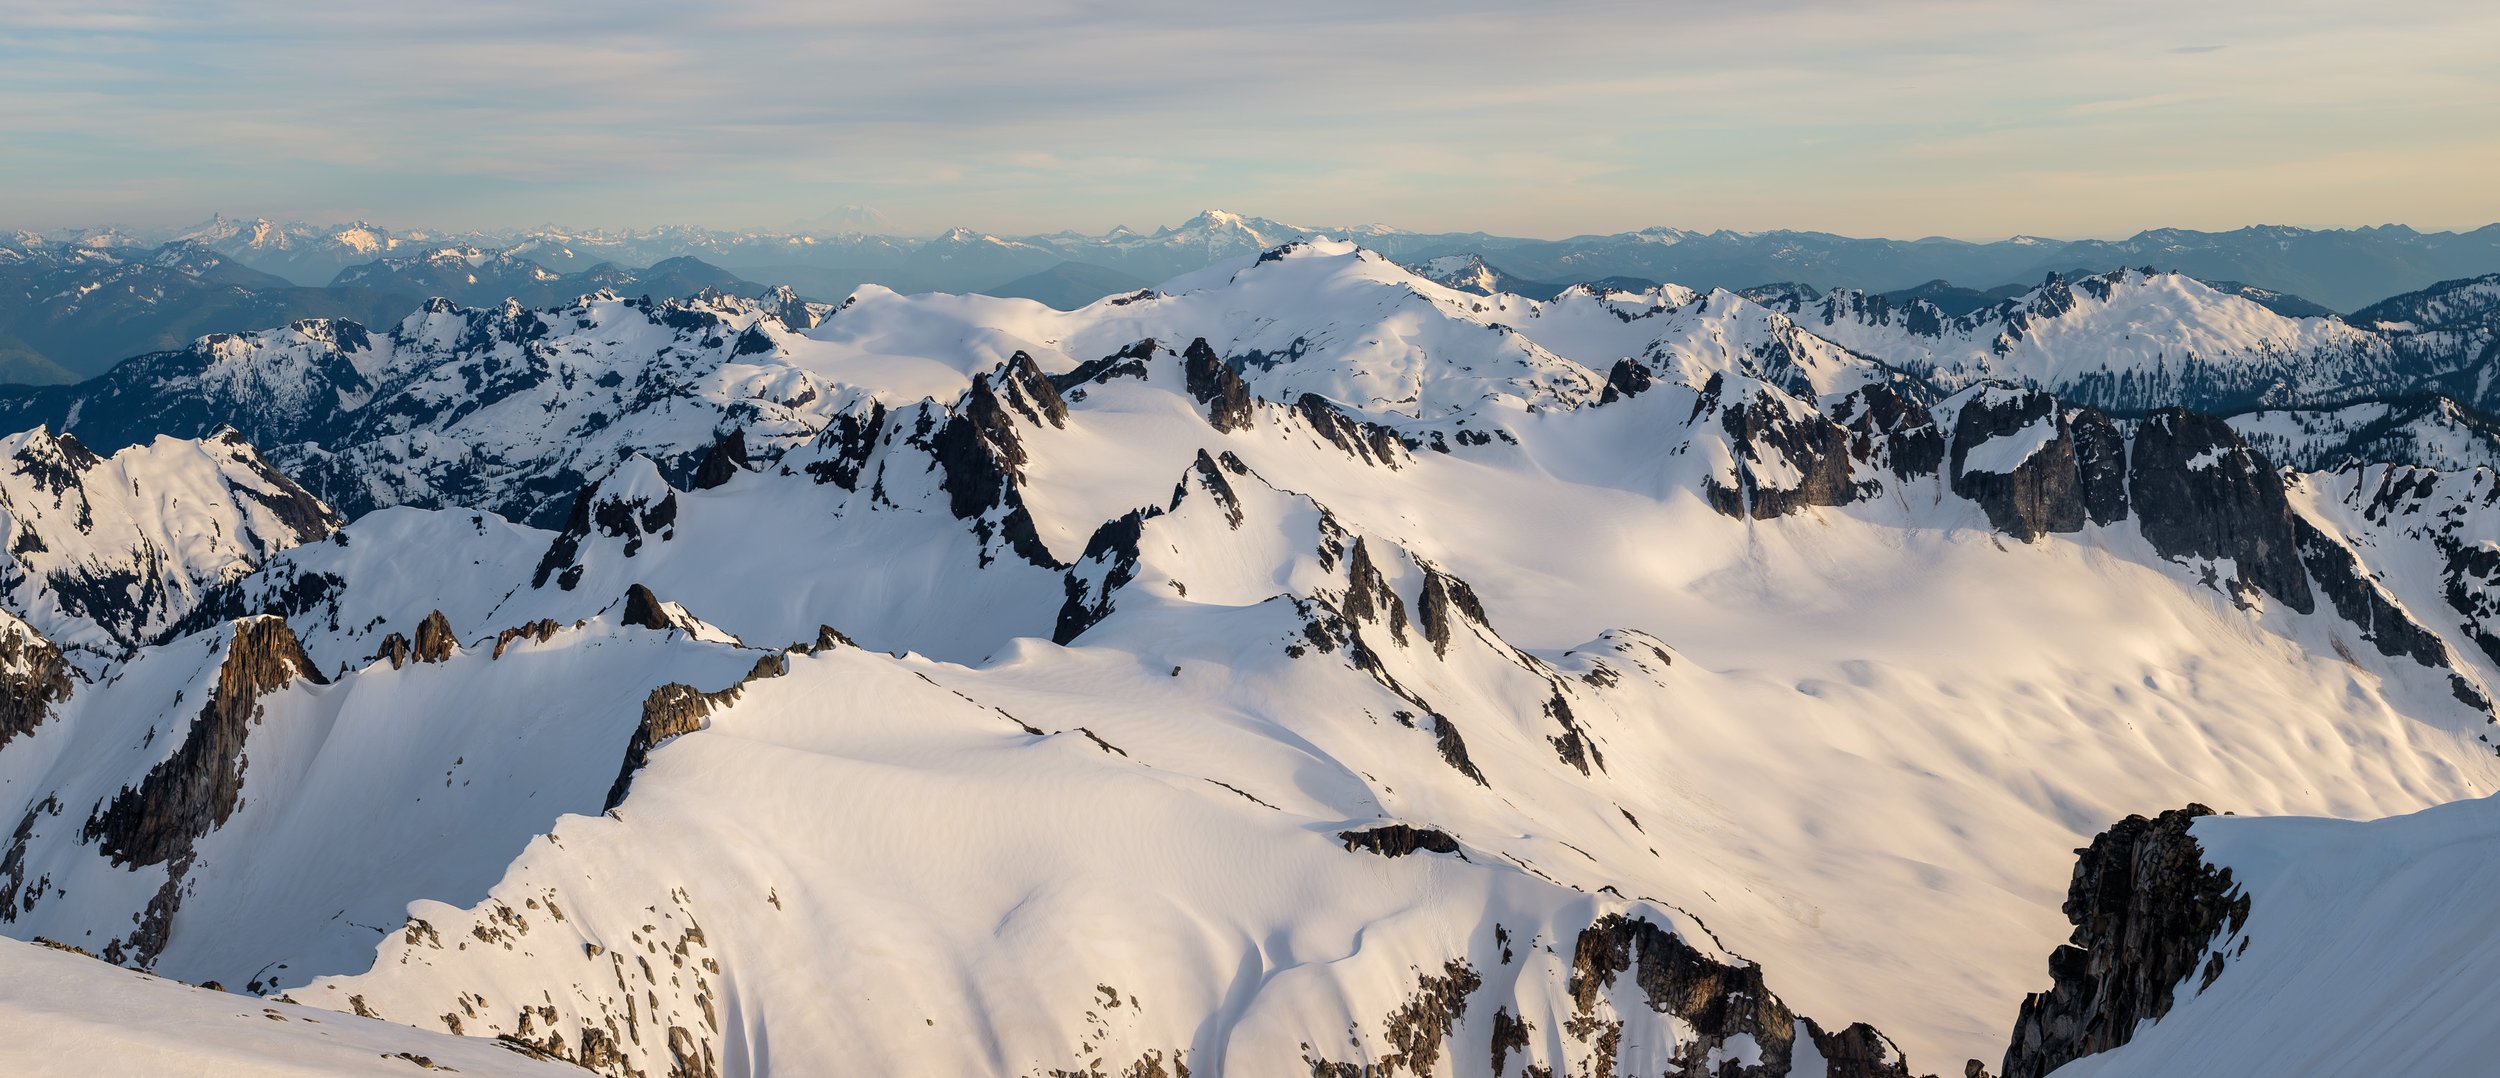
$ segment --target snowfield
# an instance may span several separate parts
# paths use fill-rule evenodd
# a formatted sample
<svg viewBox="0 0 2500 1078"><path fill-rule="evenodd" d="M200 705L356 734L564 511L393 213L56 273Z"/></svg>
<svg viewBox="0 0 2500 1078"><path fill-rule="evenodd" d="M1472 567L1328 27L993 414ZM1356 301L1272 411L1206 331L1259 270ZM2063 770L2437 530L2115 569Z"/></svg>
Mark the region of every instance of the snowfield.
<svg viewBox="0 0 2500 1078"><path fill-rule="evenodd" d="M562 1076L581 1072L554 1061L534 1059L492 1043L415 1030L396 1024L169 981L112 967L72 953L11 940L0 943L0 1013L12 1035L0 1049L0 1063L14 1074L171 1074L257 1077L350 1075L413 1078L448 1070L484 1076Z"/></svg>
<svg viewBox="0 0 2500 1078"><path fill-rule="evenodd" d="M2184 280L2117 273L2068 325L1950 379L1937 355L1727 291L1565 292L1550 301L1458 292L1345 242L1283 245L1069 313L1026 301L862 289L840 308L719 296L649 304L600 295L547 312L431 305L387 332L310 324L135 361L118 381L9 402L10 414L68 425L14 437L0 479L0 533L82 536L5 562L0 671L0 932L58 940L160 975L391 1022L465 1071L525 1063L493 1037L606 1074L1911 1075L1996 1061L2058 942L2076 849L2119 818L2199 801L2242 814L2194 828L2252 898L2247 955L2089 1073L2317 1073L2343 1046L2291 1037L2346 999L2390 1007L2455 948L2369 943L2366 957L2311 949L2343 917L2400 918L2460 870L2350 870L2339 850L2398 828L2256 817L2462 819L2500 789L2490 690L2500 679L2500 557L2488 437L2463 419L2438 427L2438 458L2282 473L2258 453L2388 427L2347 403L2219 419L2095 408L2074 364L2368 349ZM167 581L72 618L41 590L65 564L154 566ZM204 1032L215 1051L324 1057ZM2384 977L2288 993L2385 956ZM252 436L179 437L210 418ZM2461 1073L2462 1047L2409 1073ZM124 999L99 968L74 991Z"/></svg>

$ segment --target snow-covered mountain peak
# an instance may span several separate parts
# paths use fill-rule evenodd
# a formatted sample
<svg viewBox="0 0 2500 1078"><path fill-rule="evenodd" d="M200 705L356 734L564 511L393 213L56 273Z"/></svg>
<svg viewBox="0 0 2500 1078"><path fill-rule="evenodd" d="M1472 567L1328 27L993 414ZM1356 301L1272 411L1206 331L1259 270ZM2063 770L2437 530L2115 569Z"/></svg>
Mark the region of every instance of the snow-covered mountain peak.
<svg viewBox="0 0 2500 1078"><path fill-rule="evenodd" d="M8 521L122 550L256 534L282 489L252 467L229 423L360 518L332 535L197 558L198 599L138 657L47 677L45 648L85 629L10 591L26 631L0 620L0 684L44 715L0 749L0 919L11 933L93 938L128 961L476 1037L506 1037L607 1073L825 1067L896 1072L1344 1073L1398 1058L1398 1073L1789 1071L1845 1060L1861 1078L1988 1052L2055 941L2075 843L2131 807L2205 795L2251 811L2377 813L2500 789L2486 687L2500 680L2500 582L2488 474L2379 467L2287 478L2260 439L2318 414L2237 427L2167 406L2124 419L2015 377L2158 337L2160 358L2260 318L2182 283L2134 273L2049 281L1971 320L1846 292L1567 289L1550 301L1450 289L1347 241L1293 236L1164 285L1063 312L1029 301L863 287L829 317L791 294L466 305L442 299L367 332L329 321L209 340L22 403ZM1935 353L1964 346L2001 367L1943 395ZM112 468L157 453L138 498ZM1804 1018L1867 1013L1896 1037ZM185 464L165 428L208 434ZM203 501L213 520L152 522Z"/></svg>
<svg viewBox="0 0 2500 1078"><path fill-rule="evenodd" d="M2263 402L2309 400L2333 391L2366 392L2395 378L2394 355L2383 340L2333 317L2287 317L2243 295L2224 292L2184 274L2121 269L2071 280L2055 274L2026 293L1959 316L1949 316L1922 297L1898 305L1880 296L1838 288L1817 298L1794 289L1756 294L1812 332L1951 389L1990 379L2022 382L2118 412L2136 412L2173 400L2213 409Z"/></svg>
<svg viewBox="0 0 2500 1078"><path fill-rule="evenodd" d="M1179 225L1159 230L1160 236L1193 235L1214 238L1229 235L1243 236L1255 245L1269 247L1309 232L1307 228L1219 209L1207 209Z"/></svg>
<svg viewBox="0 0 2500 1078"><path fill-rule="evenodd" d="M225 428L200 441L161 436L102 457L71 436L39 428L0 439L0 526L8 554L0 563L0 595L51 641L92 663L120 658L180 620L210 589L245 574L279 551L325 537L341 522L334 512L270 465L240 434Z"/></svg>

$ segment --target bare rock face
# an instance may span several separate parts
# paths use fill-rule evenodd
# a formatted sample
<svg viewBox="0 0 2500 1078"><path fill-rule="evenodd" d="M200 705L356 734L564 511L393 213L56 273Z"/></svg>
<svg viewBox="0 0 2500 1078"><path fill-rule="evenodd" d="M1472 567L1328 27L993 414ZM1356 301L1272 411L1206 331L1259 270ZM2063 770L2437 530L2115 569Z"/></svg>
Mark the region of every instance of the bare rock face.
<svg viewBox="0 0 2500 1078"><path fill-rule="evenodd" d="M1065 374L1049 376L1051 384L1064 395L1085 385L1103 384L1121 378L1150 379L1149 364L1157 356L1158 344L1153 337L1142 339L1110 355L1082 362Z"/></svg>
<svg viewBox="0 0 2500 1078"><path fill-rule="evenodd" d="M1188 476L1176 488L1169 508L1177 512L1192 480L1196 481L1225 511L1229 528L1238 531L1245 519L1239 495L1225 474L1248 476L1251 469L1229 450L1217 458L1211 457L1201 448L1195 457Z"/></svg>
<svg viewBox="0 0 2500 1078"><path fill-rule="evenodd" d="M1184 371L1188 392L1201 404L1207 407L1208 421L1220 432L1230 432L1248 428L1253 421L1252 398L1245 381L1213 351L1202 336L1194 340L1183 353Z"/></svg>
<svg viewBox="0 0 2500 1078"><path fill-rule="evenodd" d="M2108 526L2128 517L2126 438L2106 415L2086 406L2066 412L2068 431L2074 442L2079 491L2087 515L2093 524Z"/></svg>
<svg viewBox="0 0 2500 1078"><path fill-rule="evenodd" d="M2305 614L2314 610L2314 601L2300 555L2291 513L2280 476L2264 457L2252 449L2221 419L2174 408L2152 412L2137 430L2128 490L2144 536L2160 553L2169 558L2228 559L2237 566L2232 590L2242 597L2252 587Z"/></svg>
<svg viewBox="0 0 2500 1078"><path fill-rule="evenodd" d="M2002 1070L2003 1078L2039 1078L2066 1062L2126 1044L2139 1024L2168 1014L2178 987L2205 966L2205 984L2220 972L2223 956L2217 951L2208 959L2209 945L2225 930L2236 933L2246 922L2251 901L2235 887L2229 870L2209 867L2188 828L2195 818L2213 814L2206 806L2193 804L2154 817L2131 816L2099 835L2080 855L2064 910L2076 931L2049 959L2052 988L2024 999Z"/></svg>
<svg viewBox="0 0 2500 1078"><path fill-rule="evenodd" d="M318 498L267 462L241 432L229 427L221 427L209 439L268 487L265 491L246 485L236 485L235 493L265 506L293 533L295 544L311 543L325 538L344 524L344 520Z"/></svg>
<svg viewBox="0 0 2500 1078"><path fill-rule="evenodd" d="M1132 580L1138 567L1139 547L1145 521L1159 512L1151 509L1133 511L1096 529L1075 566L1064 577L1065 597L1054 626L1053 643L1069 644L1110 614L1114 607L1113 594Z"/></svg>
<svg viewBox="0 0 2500 1078"><path fill-rule="evenodd" d="M263 698L297 680L323 681L283 618L261 617L233 622L224 662L207 702L172 755L152 769L137 787L125 787L94 811L81 830L81 841L99 846L113 864L136 868L164 865L165 878L126 936L107 941L100 952L108 961L147 968L168 944L197 841L226 823L240 803L246 768L244 750L249 728L260 721Z"/></svg>
<svg viewBox="0 0 2500 1078"><path fill-rule="evenodd" d="M69 664L55 647L24 627L13 623L0 628L0 747L40 726L50 715L53 706L68 699L73 690Z"/></svg>
<svg viewBox="0 0 2500 1078"><path fill-rule="evenodd" d="M787 285L774 286L758 298L758 303L768 309L772 316L793 332L802 332L821 324L822 316Z"/></svg>
<svg viewBox="0 0 2500 1078"><path fill-rule="evenodd" d="M654 593L644 585L637 583L630 586L625 597L621 618L622 624L665 632L677 627Z"/></svg>
<svg viewBox="0 0 2500 1078"><path fill-rule="evenodd" d="M87 821L82 840L99 845L116 864L153 865L188 856L192 843L224 823L236 806L244 781L243 747L249 727L260 720L261 698L299 679L326 684L283 618L261 617L235 622L217 683L174 754L151 770L136 789L126 787Z"/></svg>
<svg viewBox="0 0 2500 1078"><path fill-rule="evenodd" d="M1713 373L1694 409L1697 419L1716 409L1735 461L1732 485L1715 476L1704 479L1704 494L1713 508L1730 517L1764 519L1788 515L1812 506L1839 506L1855 501L1859 492L1853 477L1850 433L1829 419L1763 384L1755 384L1751 393L1729 400L1731 389L1724 374Z"/></svg>
<svg viewBox="0 0 2500 1078"><path fill-rule="evenodd" d="M1831 417L1849 432L1851 456L1861 463L1885 469L1901 480L1937 473L1945 458L1946 440L1928 407L1890 383L1873 383L1850 393L1832 408Z"/></svg>
<svg viewBox="0 0 2500 1078"><path fill-rule="evenodd" d="M440 663L448 661L458 651L459 646L446 617L436 609L425 618L418 628L408 657L420 663Z"/></svg>
<svg viewBox="0 0 2500 1078"><path fill-rule="evenodd" d="M1417 987L1407 999L1383 1017L1382 1026L1388 1049L1375 1060L1365 1064L1331 1060L1312 1054L1312 1046L1305 1044L1302 1061L1314 1078L1402 1078L1435 1074L1452 1034L1463 1020L1471 998L1484 984L1483 978L1464 960L1455 959L1445 962L1437 974L1417 971ZM1135 1066L1121 1073L1145 1077ZM1186 1068L1180 1070L1180 1078L1188 1078Z"/></svg>
<svg viewBox="0 0 2500 1078"><path fill-rule="evenodd" d="M1956 421L1951 450L1951 486L1956 494L1980 504L1994 529L2028 542L2049 533L2080 532L2086 521L2076 446L2056 397L2036 390L1988 389L1966 401Z"/></svg>
<svg viewBox="0 0 2500 1078"><path fill-rule="evenodd" d="M744 428L732 431L718 441L708 450L693 476L691 487L697 490L708 490L724 485L747 468L750 463Z"/></svg>
<svg viewBox="0 0 2500 1078"><path fill-rule="evenodd" d="M1366 539L1359 537L1354 540L1348 555L1348 587L1339 609L1347 620L1359 624L1385 623L1397 644L1404 645L1409 624L1404 600L1388 584L1372 558Z"/></svg>
<svg viewBox="0 0 2500 1078"><path fill-rule="evenodd" d="M1437 656L1445 656L1461 619L1485 626L1489 621L1481 602L1464 580L1427 565L1419 612L1426 638L1433 646Z"/></svg>
<svg viewBox="0 0 2500 1078"><path fill-rule="evenodd" d="M1601 405L1636 396L1652 387L1655 379L1646 366L1628 357L1617 360L1610 370L1599 401Z"/></svg>
<svg viewBox="0 0 2500 1078"><path fill-rule="evenodd" d="M822 454L820 458L805 465L805 470L818 484L831 483L845 490L856 491L863 473L885 430L886 410L882 402L871 400L863 411L853 410L836 414L811 446Z"/></svg>
<svg viewBox="0 0 2500 1078"><path fill-rule="evenodd" d="M1021 496L1021 482L1029 455L1018 432L1018 420L1037 426L1064 427L1069 416L1064 400L1026 353L1018 352L993 376L978 374L952 414L925 443L941 472L940 486L949 496L949 510L957 519L971 522L984 545L983 564L988 564L991 541L1003 537L1012 550L1037 566L1061 568L1043 543Z"/></svg>
<svg viewBox="0 0 2500 1078"><path fill-rule="evenodd" d="M542 619L505 629L498 633L491 657L499 660L511 646L520 641L546 642L560 629L558 623L551 619Z"/></svg>
<svg viewBox="0 0 2500 1078"><path fill-rule="evenodd" d="M411 660L413 649L408 639L403 635L395 631L386 635L379 644L373 657L373 661L387 661L394 670L404 668Z"/></svg>
<svg viewBox="0 0 2500 1078"><path fill-rule="evenodd" d="M1616 1073L1597 1014L1598 997L1622 974L1630 973L1654 1012L1674 1015L1690 1027L1694 1039L1676 1046L1671 1078L1785 1078L1791 1071L1800 1024L1828 1063L1830 1078L1911 1078L1906 1060L1888 1038L1861 1022L1829 1034L1815 1021L1799 1017L1767 988L1760 965L1730 965L1703 954L1679 936L1647 920L1611 914L1598 919L1576 937L1568 988L1580 1017L1571 1024L1577 1037L1597 1033L1600 1052L1594 1073ZM1757 1064L1724 1059L1713 1069L1710 1056L1738 1036L1750 1037L1760 1052Z"/></svg>

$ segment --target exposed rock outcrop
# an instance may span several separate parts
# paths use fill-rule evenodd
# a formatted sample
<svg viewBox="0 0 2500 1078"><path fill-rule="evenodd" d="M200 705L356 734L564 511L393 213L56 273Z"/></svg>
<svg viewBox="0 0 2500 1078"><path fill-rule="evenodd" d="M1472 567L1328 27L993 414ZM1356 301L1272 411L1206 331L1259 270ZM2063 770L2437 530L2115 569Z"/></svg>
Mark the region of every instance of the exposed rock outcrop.
<svg viewBox="0 0 2500 1078"><path fill-rule="evenodd" d="M1292 405L1292 413L1328 444L1359 460L1392 468L1399 466L1404 446L1392 431L1381 425L1356 420L1343 413L1336 405L1313 393L1303 393Z"/></svg>
<svg viewBox="0 0 2500 1078"><path fill-rule="evenodd" d="M1490 622L1480 601L1465 581L1426 564L1425 579L1418 612L1426 638L1433 646L1437 656L1445 656L1461 619L1485 626Z"/></svg>
<svg viewBox="0 0 2500 1078"><path fill-rule="evenodd" d="M746 469L750 463L747 443L744 428L732 431L718 441L708 450L693 476L691 486L697 490L708 490L724 485Z"/></svg>
<svg viewBox="0 0 2500 1078"><path fill-rule="evenodd" d="M395 631L385 635L371 659L377 662L388 662L394 670L404 668L411 660L413 648L406 636Z"/></svg>
<svg viewBox="0 0 2500 1078"><path fill-rule="evenodd" d="M1712 474L1704 479L1704 494L1712 508L1731 517L1765 519L1787 515L1812 506L1841 506L1856 500L1859 491L1852 474L1850 433L1829 419L1766 384L1748 380L1739 390L1723 373L1713 373L1694 409L1697 420L1716 408L1732 459L1733 475Z"/></svg>
<svg viewBox="0 0 2500 1078"><path fill-rule="evenodd" d="M886 410L882 402L872 400L865 407L836 414L818 436L810 448L821 455L803 467L817 483L831 483L845 490L856 491L865 468L886 429Z"/></svg>
<svg viewBox="0 0 2500 1078"><path fill-rule="evenodd" d="M1409 623L1405 603L1400 595L1390 586L1372 558L1366 539L1357 536L1349 550L1347 562L1348 587L1339 606L1340 611L1349 622L1386 624L1397 644L1405 644Z"/></svg>
<svg viewBox="0 0 2500 1078"><path fill-rule="evenodd" d="M2079 492L2089 521L2107 527L2128 517L2126 440L2113 421L2096 409L2086 407L2067 410L2065 417L2074 443Z"/></svg>
<svg viewBox="0 0 2500 1078"><path fill-rule="evenodd" d="M1453 837L1437 829L1419 828L1404 824L1388 824L1366 829L1341 831L1338 836L1348 851L1363 850L1394 858L1421 851L1457 855L1461 848Z"/></svg>
<svg viewBox="0 0 2500 1078"><path fill-rule="evenodd" d="M1069 372L1049 377L1054 388L1065 394L1082 386L1100 384L1122 378L1148 379L1150 375L1148 364L1157 354L1158 346L1154 338L1144 338L1110 355L1082 362Z"/></svg>
<svg viewBox="0 0 2500 1078"><path fill-rule="evenodd" d="M2076 446L2056 397L2035 390L1990 388L1976 393L1962 405L1956 420L1951 449L1951 485L1954 493L1979 504L1995 529L2030 543L2045 534L2081 531L2087 519Z"/></svg>
<svg viewBox="0 0 2500 1078"><path fill-rule="evenodd" d="M2280 475L2222 419L2173 408L2153 412L2138 428L2129 475L2129 494L2144 537L2164 556L2176 559L2230 560L2234 565L2233 594L2244 600L2249 589L2259 590L2304 614L2315 609Z"/></svg>
<svg viewBox="0 0 2500 1078"><path fill-rule="evenodd" d="M240 483L233 488L238 496L257 502L270 510L293 535L293 544L311 543L323 539L345 523L343 518L293 479L268 463L242 433L230 427L221 427L208 440L225 452L229 459L260 481L262 488Z"/></svg>
<svg viewBox="0 0 2500 1078"><path fill-rule="evenodd" d="M532 588L544 587L552 578L562 590L572 590L582 578L582 546L596 535L624 540L620 553L629 558L638 554L646 539L668 540L674 537L679 508L677 496L647 458L633 457L602 481L585 485L577 493L563 525L533 573Z"/></svg>
<svg viewBox="0 0 2500 1078"><path fill-rule="evenodd" d="M1677 1045L1671 1060L1673 1078L1780 1078L1791 1073L1797 1035L1802 1027L1829 1064L1831 1078L1910 1078L1906 1061L1891 1041L1861 1022L1829 1034L1811 1019L1799 1017L1768 989L1758 964L1731 965L1703 954L1680 936L1645 919L1609 914L1594 921L1575 941L1568 989L1577 1011L1572 1033L1584 1041L1597 1034L1599 1053L1593 1073L1616 1073L1597 1010L1601 995L1628 971L1653 1012L1675 1015L1690 1027L1694 1039ZM1721 1050L1738 1037L1750 1038L1759 1057L1748 1065Z"/></svg>
<svg viewBox="0 0 2500 1078"><path fill-rule="evenodd" d="M1133 511L1096 528L1077 564L1064 577L1065 598L1057 616L1052 639L1054 643L1066 645L1113 612L1113 594L1132 580L1138 567L1139 547L1145 521L1159 512L1151 509Z"/></svg>
<svg viewBox="0 0 2500 1078"><path fill-rule="evenodd" d="M1220 433L1246 429L1253 421L1252 397L1245 381L1201 337L1192 341L1183 354L1185 382L1188 393L1207 409L1208 422Z"/></svg>
<svg viewBox="0 0 2500 1078"><path fill-rule="evenodd" d="M283 618L263 617L234 622L216 684L173 755L155 766L136 788L126 787L86 821L82 840L98 845L116 864L153 865L188 856L194 842L225 822L237 804L244 782L243 751L248 728L260 720L262 698L299 679L326 684Z"/></svg>
<svg viewBox="0 0 2500 1078"><path fill-rule="evenodd" d="M1647 367L1628 356L1617 360L1610 369L1599 401L1601 405L1636 396L1650 389L1654 383L1654 377Z"/></svg>
<svg viewBox="0 0 2500 1078"><path fill-rule="evenodd" d="M983 544L983 565L991 561L990 544L1002 536L1010 548L1035 565L1062 569L1042 542L1021 495L1023 469L1030 457L1017 430L1017 418L1036 426L1064 427L1068 418L1067 404L1027 354L1019 351L994 374L978 374L955 410L926 442L941 472L940 486L949 496L949 510L957 519L970 521Z"/></svg>
<svg viewBox="0 0 2500 1078"><path fill-rule="evenodd" d="M1225 474L1248 476L1251 470L1236 456L1227 450L1219 460L1211 457L1201 448L1195 457L1188 477L1176 487L1170 508L1177 511L1187 492L1189 479L1193 479L1225 510L1228 526L1233 530L1239 530L1245 518L1240 497Z"/></svg>
<svg viewBox="0 0 2500 1078"><path fill-rule="evenodd" d="M2130 816L2099 835L2080 854L2064 910L2076 931L2049 959L2052 988L2024 999L2002 1070L2002 1078L2039 1078L2066 1062L2128 1043L2139 1023L2167 1015L2180 985L2205 966L2205 984L2220 972L2224 957L2209 946L2223 932L2238 933L2249 915L2250 899L2236 889L2229 870L2209 867L2189 829L2195 818L2213 814L2207 807L2193 804L2152 817Z"/></svg>
<svg viewBox="0 0 2500 1078"><path fill-rule="evenodd" d="M448 661L460 648L446 616L439 610L434 610L419 625L408 657L420 663L440 663Z"/></svg>
<svg viewBox="0 0 2500 1078"><path fill-rule="evenodd" d="M622 624L659 631L668 631L677 627L675 623L654 593L643 584L637 583L630 586L624 598L620 620Z"/></svg>
<svg viewBox="0 0 2500 1078"><path fill-rule="evenodd" d="M1464 1017L1471 997L1483 984L1483 978L1465 960L1453 959L1445 962L1438 974L1417 971L1417 988L1405 1001L1385 1015L1381 1024L1387 1050L1369 1064L1334 1062L1309 1054L1308 1044L1303 1059L1314 1078L1423 1078L1434 1073L1452 1034Z"/></svg>
<svg viewBox="0 0 2500 1078"><path fill-rule="evenodd" d="M53 706L68 699L73 690L70 667L58 649L9 616L0 613L0 748L15 738L31 732L48 719Z"/></svg>
<svg viewBox="0 0 2500 1078"><path fill-rule="evenodd" d="M628 796L634 776L648 761L649 754L668 739L704 728L710 714L737 701L747 683L786 675L790 667L787 654L775 653L759 658L750 672L732 685L709 693L682 683L667 683L653 690L644 701L641 720L629 742L620 769L603 806L603 811L616 809Z"/></svg>
<svg viewBox="0 0 2500 1078"><path fill-rule="evenodd" d="M542 619L505 629L498 633L491 657L499 660L511 646L520 641L543 642L551 638L560 627L553 619Z"/></svg>
<svg viewBox="0 0 2500 1078"><path fill-rule="evenodd" d="M165 877L127 935L106 941L101 953L112 962L147 968L168 943L198 840L225 824L241 802L247 763L244 753L249 728L261 721L262 698L298 680L324 681L283 618L259 617L233 622L215 687L173 754L153 767L137 787L124 787L90 816L81 830L81 841L97 845L115 865L139 867L165 865Z"/></svg>
<svg viewBox="0 0 2500 1078"><path fill-rule="evenodd" d="M1891 383L1872 383L1848 394L1831 409L1831 417L1849 432L1850 454L1857 462L1890 471L1898 480L1937 473L1945 458L1946 440L1928 407Z"/></svg>

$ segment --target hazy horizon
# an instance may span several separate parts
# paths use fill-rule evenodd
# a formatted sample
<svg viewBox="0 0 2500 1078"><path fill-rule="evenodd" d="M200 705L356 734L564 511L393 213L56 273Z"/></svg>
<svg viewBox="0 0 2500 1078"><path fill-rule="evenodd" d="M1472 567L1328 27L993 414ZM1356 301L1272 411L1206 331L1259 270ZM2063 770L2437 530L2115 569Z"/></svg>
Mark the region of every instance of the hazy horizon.
<svg viewBox="0 0 2500 1078"><path fill-rule="evenodd" d="M1200 214L1151 223L1121 222L1097 228L1065 227L1023 231L980 228L969 224L924 230L878 227L831 228L801 220L776 224L724 225L691 220L615 225L553 220L521 224L461 225L427 221L397 221L358 216L249 215L212 211L192 217L174 217L161 221L89 221L39 225L0 221L0 230L16 229L52 236L75 232L121 231L143 236L164 235L208 224L220 216L231 222L265 219L276 225L298 224L314 227L371 226L395 233L435 232L452 239L474 234L505 234L544 229L580 233L644 233L681 228L727 233L858 234L913 239L939 236L957 226L1008 239L1068 233L1100 237L1122 227L1144 235L1186 224ZM1990 236L1880 235L1805 228L1715 229L1654 222L1592 232L1540 234L1506 233L1471 227L1419 228L1384 219L1356 221L1299 221L1251 211L1209 206L1204 212L1222 212L1320 232L1382 226L1421 235L1481 233L1504 239L1556 242L1592 236L1619 235L1664 228L1700 233L1727 232L1749 236L1785 232L1837 235L1844 238L1898 242L1946 241L1983 245L2028 238L2054 242L2119 241L2151 231L2174 230L2219 234L2250 229L2293 228L2315 232L2403 228L2427 235L2468 233L2500 225L2500 219L2458 226L2428 227L2407 222L2314 225L2277 221L2259 221L2225 227L2203 228L2156 224L2116 232L2082 235L2021 232ZM840 209L874 213L874 207L847 206Z"/></svg>
<svg viewBox="0 0 2500 1078"><path fill-rule="evenodd" d="M1810 0L1743 7L1577 2L1534 9L1470 2L1424 12L1293 3L1217 12L981 2L928 12L748 2L692 16L666 4L519 8L462 0L415 9L283 2L224 12L153 0L73 8L0 0L0 195L25 228L182 226L207 216L358 220L455 230L696 222L727 229L778 229L846 204L877 206L896 235L928 235L959 224L995 234L1154 228L1214 205L1323 227L1382 221L1402 228L1558 238L1650 227L1818 231L1853 236L2114 238L2161 226L2221 232L2259 222L2328 229L2400 221L2427 232L2467 230L2500 219L2485 178L2500 168L2500 71L2487 60L2500 8L2442 0L2394 12L2323 3L2111 4L2055 8L1928 0L1879 7Z"/></svg>

